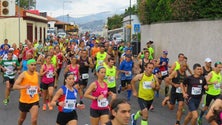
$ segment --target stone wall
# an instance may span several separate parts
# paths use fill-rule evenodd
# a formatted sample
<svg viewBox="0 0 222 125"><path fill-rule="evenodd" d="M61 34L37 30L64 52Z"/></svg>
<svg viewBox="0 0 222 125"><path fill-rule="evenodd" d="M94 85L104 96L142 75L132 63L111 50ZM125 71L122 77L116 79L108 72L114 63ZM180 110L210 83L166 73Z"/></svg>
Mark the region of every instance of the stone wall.
<svg viewBox="0 0 222 125"><path fill-rule="evenodd" d="M222 61L222 20L218 20L214 21L201 21L183 22L167 23L163 23L148 25L143 25L141 28L141 49L144 47L147 41L152 40L154 41L155 57L157 58L162 55L162 50L168 50L169 53L168 56L170 59L170 64L171 64L176 60L179 53L184 53L188 58L188 62L191 66L195 63L197 63L204 64L204 60L206 57L210 57L213 61L213 65L216 61Z"/></svg>

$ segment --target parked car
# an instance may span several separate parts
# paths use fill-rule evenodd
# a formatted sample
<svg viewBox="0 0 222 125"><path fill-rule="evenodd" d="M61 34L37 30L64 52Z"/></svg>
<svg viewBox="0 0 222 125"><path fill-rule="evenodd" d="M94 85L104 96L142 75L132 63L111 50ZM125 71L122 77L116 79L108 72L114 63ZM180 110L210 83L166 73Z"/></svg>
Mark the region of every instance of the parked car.
<svg viewBox="0 0 222 125"><path fill-rule="evenodd" d="M60 32L56 35L61 38L62 38L66 37L66 33L64 32Z"/></svg>

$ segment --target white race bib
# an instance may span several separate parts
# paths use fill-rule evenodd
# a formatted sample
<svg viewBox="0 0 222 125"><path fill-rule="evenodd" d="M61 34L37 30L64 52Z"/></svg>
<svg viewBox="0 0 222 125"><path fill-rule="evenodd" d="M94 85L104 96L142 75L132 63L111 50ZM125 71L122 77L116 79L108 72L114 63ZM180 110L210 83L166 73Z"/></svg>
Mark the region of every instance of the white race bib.
<svg viewBox="0 0 222 125"><path fill-rule="evenodd" d="M107 107L108 105L108 100L105 98L104 98L100 100L97 100L98 107L102 107L100 108L104 107Z"/></svg>
<svg viewBox="0 0 222 125"><path fill-rule="evenodd" d="M99 60L98 63L99 66L102 66L103 64L103 60Z"/></svg>
<svg viewBox="0 0 222 125"><path fill-rule="evenodd" d="M31 96L31 97L35 97L33 96L38 93L38 91L37 93L38 87L34 86L32 86L27 89L27 94Z"/></svg>
<svg viewBox="0 0 222 125"><path fill-rule="evenodd" d="M220 89L221 85L220 83L216 83L218 84L214 84L214 88L217 90Z"/></svg>
<svg viewBox="0 0 222 125"><path fill-rule="evenodd" d="M132 73L131 71L127 71L128 72L124 75L127 77L129 77L133 74Z"/></svg>
<svg viewBox="0 0 222 125"><path fill-rule="evenodd" d="M111 76L108 77L108 82L111 83L115 81L115 77Z"/></svg>
<svg viewBox="0 0 222 125"><path fill-rule="evenodd" d="M67 109L69 109L74 110L76 105L76 100L72 99L66 99L64 108Z"/></svg>
<svg viewBox="0 0 222 125"><path fill-rule="evenodd" d="M196 87L192 87L192 89L191 94L194 95L200 95L202 91L202 88Z"/></svg>
<svg viewBox="0 0 222 125"><path fill-rule="evenodd" d="M161 75L164 76L166 76L168 73L168 71L161 71Z"/></svg>
<svg viewBox="0 0 222 125"><path fill-rule="evenodd" d="M182 93L181 87L177 87L176 89L176 93Z"/></svg>
<svg viewBox="0 0 222 125"><path fill-rule="evenodd" d="M82 79L88 79L89 78L89 74L88 73L84 73L83 75L82 73Z"/></svg>
<svg viewBox="0 0 222 125"><path fill-rule="evenodd" d="M52 70L49 70L47 74L46 75L47 78L53 78L54 75Z"/></svg>
<svg viewBox="0 0 222 125"><path fill-rule="evenodd" d="M149 81L144 81L143 84L143 88L146 89L152 89L151 84L153 83Z"/></svg>

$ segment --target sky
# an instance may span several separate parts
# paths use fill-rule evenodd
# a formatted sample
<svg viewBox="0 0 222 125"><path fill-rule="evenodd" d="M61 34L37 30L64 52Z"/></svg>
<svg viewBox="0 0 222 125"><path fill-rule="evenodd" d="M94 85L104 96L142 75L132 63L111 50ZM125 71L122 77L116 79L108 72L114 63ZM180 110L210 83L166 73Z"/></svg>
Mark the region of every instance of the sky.
<svg viewBox="0 0 222 125"><path fill-rule="evenodd" d="M113 13L123 10L129 6L130 0L36 0L36 9L41 11L42 12L47 12L48 15L54 17L60 16L64 14L65 15L69 14L70 16L75 17L80 17L89 15L102 12L109 11L113 12ZM132 5L136 3L136 0L131 0L132 4Z"/></svg>

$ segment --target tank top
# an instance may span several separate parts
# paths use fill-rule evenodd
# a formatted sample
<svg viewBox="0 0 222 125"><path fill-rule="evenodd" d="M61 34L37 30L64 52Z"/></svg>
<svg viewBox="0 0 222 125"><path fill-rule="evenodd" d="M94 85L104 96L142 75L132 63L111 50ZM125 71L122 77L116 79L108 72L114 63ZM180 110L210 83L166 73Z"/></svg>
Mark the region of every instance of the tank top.
<svg viewBox="0 0 222 125"><path fill-rule="evenodd" d="M172 82L176 84L184 83L183 82L184 80L186 76L186 75L185 71L184 74L182 74L178 71L180 70L176 70L177 74L177 77L172 79ZM182 94L182 92L181 87L177 87L177 88L173 86L172 85L171 93L174 94L175 93Z"/></svg>
<svg viewBox="0 0 222 125"><path fill-rule="evenodd" d="M96 55L100 50L100 48L98 47L93 47L92 50L92 56L95 57Z"/></svg>
<svg viewBox="0 0 222 125"><path fill-rule="evenodd" d="M161 66L159 67L160 71L164 71L168 70L168 65L169 59L167 58L160 57L160 63L159 63ZM162 64L164 62L166 62L166 65L162 66Z"/></svg>
<svg viewBox="0 0 222 125"><path fill-rule="evenodd" d="M63 61L63 57L61 53L60 53L56 55L58 60L58 64L59 68L62 68Z"/></svg>
<svg viewBox="0 0 222 125"><path fill-rule="evenodd" d="M39 97L38 90L39 86L38 81L38 76L37 72L33 72L35 73L31 75L26 71L24 73L24 77L21 82L20 85L22 86L26 85L30 85L30 88L25 89L21 89L20 92L20 98L19 100L20 102L29 104L32 103L39 101Z"/></svg>
<svg viewBox="0 0 222 125"><path fill-rule="evenodd" d="M138 97L147 101L155 99L154 98L154 91L151 86L152 83L155 82L153 73L151 76L146 76L144 73L142 77L142 78L139 83Z"/></svg>
<svg viewBox="0 0 222 125"><path fill-rule="evenodd" d="M55 68L57 65L57 56L53 55L51 59L51 62L54 66Z"/></svg>
<svg viewBox="0 0 222 125"><path fill-rule="evenodd" d="M105 69L106 67L106 73L105 80L104 80L107 84L109 89L110 88L114 88L116 85L116 67L114 66L111 68L109 68L109 66L105 64L104 65Z"/></svg>
<svg viewBox="0 0 222 125"><path fill-rule="evenodd" d="M207 94L212 95L219 95L221 91L221 86L222 78L221 73L218 73L218 75L215 71L211 71L212 74L212 78L210 80L211 83L215 83L213 82L218 81L218 83L216 84L208 84L208 90L206 92Z"/></svg>
<svg viewBox="0 0 222 125"><path fill-rule="evenodd" d="M57 100L60 102L65 102L65 106L64 107L62 106L58 106L59 113L60 112L64 112L68 113L66 112L71 112L76 109L77 97L78 92L75 88L73 89L75 90L71 91L64 85L60 88L63 90L63 95Z"/></svg>
<svg viewBox="0 0 222 125"><path fill-rule="evenodd" d="M176 63L176 67L174 69L175 71L180 69L180 64L177 60L175 63Z"/></svg>
<svg viewBox="0 0 222 125"><path fill-rule="evenodd" d="M104 86L103 88L99 85L98 81L95 81L96 85L96 87L97 87L95 91L92 92L92 96L97 97L98 97L102 94L103 94L105 98L104 98L101 100L92 100L91 107L93 109L97 110L101 110L108 109L108 102L107 98L108 96L108 92L107 83L104 82Z"/></svg>
<svg viewBox="0 0 222 125"><path fill-rule="evenodd" d="M79 71L81 75L84 73L88 73L89 69L89 66L85 66L85 62L89 64L89 60L88 62L89 58L88 57L84 60L83 61L82 57L80 57L79 62L80 68L79 66Z"/></svg>
<svg viewBox="0 0 222 125"><path fill-rule="evenodd" d="M43 72L47 70L48 68L48 72L42 76L42 81L41 79L42 83L46 84L50 84L50 83L54 82L54 72L55 70L52 64L48 67L47 66L45 63L44 66Z"/></svg>
<svg viewBox="0 0 222 125"><path fill-rule="evenodd" d="M205 77L212 71L212 67L211 66L209 71L206 70L204 66L203 67L203 76Z"/></svg>
<svg viewBox="0 0 222 125"><path fill-rule="evenodd" d="M105 51L102 55L101 52L98 52L96 55L96 61L97 59L96 66L97 67L103 65L103 63L106 57L107 53Z"/></svg>
<svg viewBox="0 0 222 125"><path fill-rule="evenodd" d="M145 65L146 61L145 63L144 58L142 58L142 63L140 67L141 69L141 73L143 73L145 69ZM147 63L151 62L150 61L149 59Z"/></svg>
<svg viewBox="0 0 222 125"><path fill-rule="evenodd" d="M79 78L79 67L76 65L74 68L70 63L70 67L69 71L72 72L73 72L74 76L74 81L77 82L78 82Z"/></svg>

